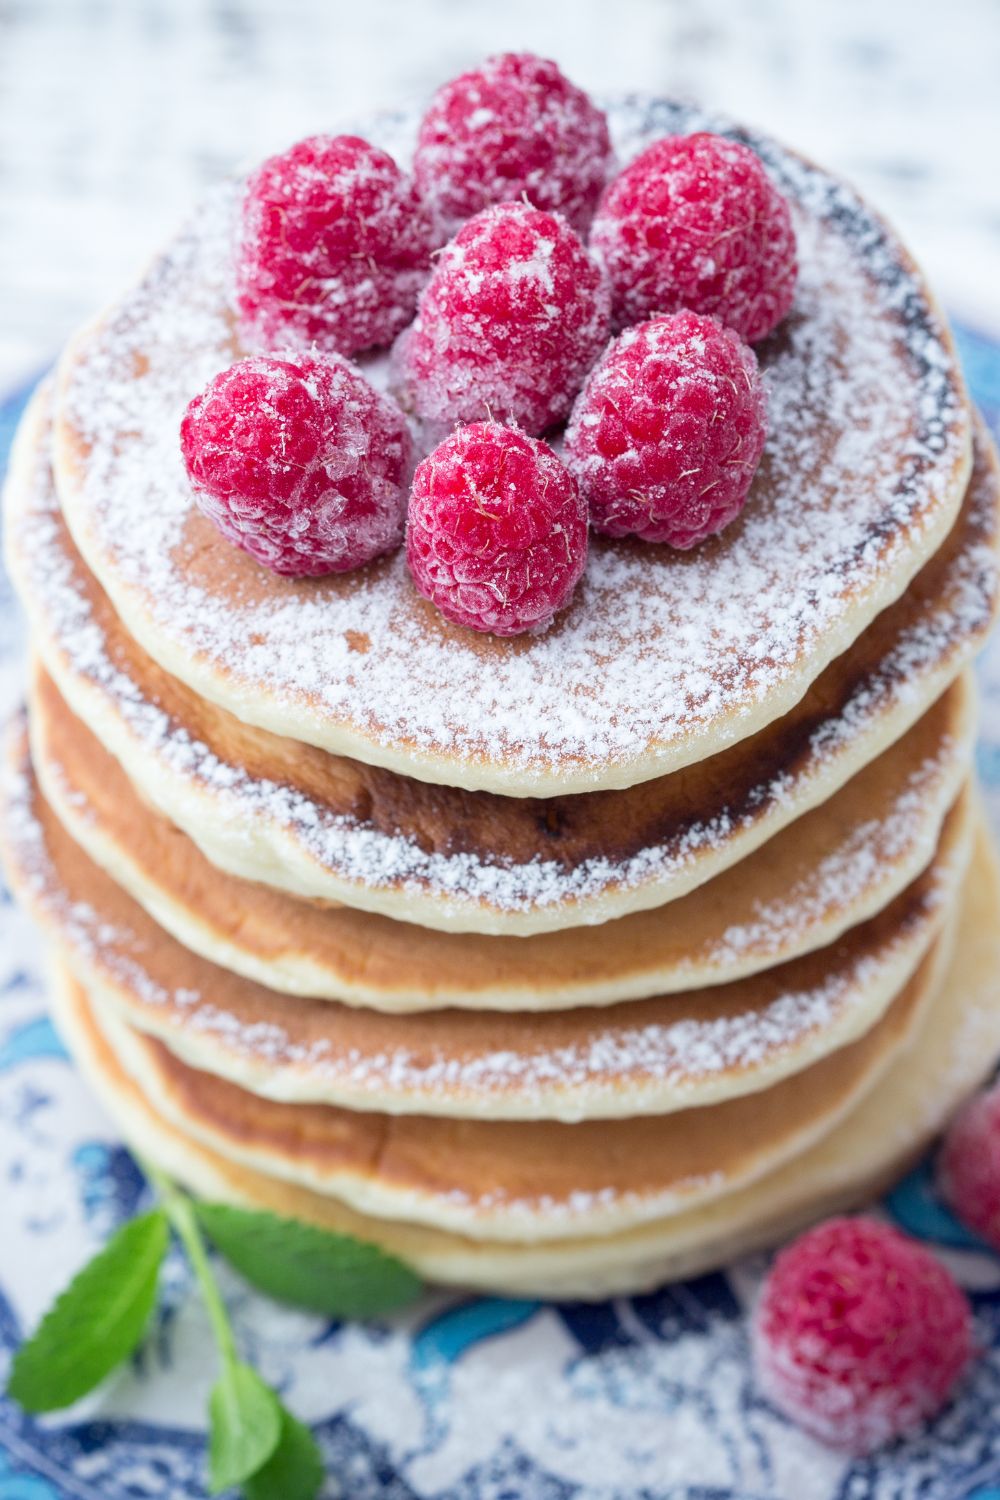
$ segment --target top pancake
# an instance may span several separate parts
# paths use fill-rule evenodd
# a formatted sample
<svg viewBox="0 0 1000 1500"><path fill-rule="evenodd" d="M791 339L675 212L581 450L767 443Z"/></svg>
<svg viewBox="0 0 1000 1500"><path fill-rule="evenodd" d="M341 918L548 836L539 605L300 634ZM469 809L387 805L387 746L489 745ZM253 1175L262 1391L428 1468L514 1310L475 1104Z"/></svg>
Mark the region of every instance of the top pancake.
<svg viewBox="0 0 1000 1500"><path fill-rule="evenodd" d="M845 654L831 662L787 715L709 760L637 786L535 800L431 785L249 726L160 668L129 634L72 542L59 506L49 462L51 392L43 386L21 422L4 496L7 567L28 613L34 646L72 711L118 760L140 795L188 835L213 865L244 880L434 928L521 936L600 922L670 902L748 857L752 851L830 796L908 730L979 649L997 611L1000 489L995 450L978 424L973 471L965 503L949 535L894 605L881 612Z"/></svg>
<svg viewBox="0 0 1000 1500"><path fill-rule="evenodd" d="M280 580L231 547L196 510L180 457L177 425L186 402L237 353L229 312L229 248L235 186L219 191L127 296L72 346L63 362L56 453L61 500L74 538L129 630L163 667L249 724L428 781L525 797L629 786L699 761L786 713L818 675L905 586L948 533L970 472L970 422L949 336L918 272L896 239L852 191L768 140L729 130L755 148L792 205L802 262L796 304L786 323L760 350L771 406L771 436L747 508L737 524L690 555L626 542L596 542L574 605L543 635L503 641L450 626L412 589L401 554L349 575L305 582ZM692 109L659 102L617 111L612 116L622 158L661 135L718 125Z"/></svg>

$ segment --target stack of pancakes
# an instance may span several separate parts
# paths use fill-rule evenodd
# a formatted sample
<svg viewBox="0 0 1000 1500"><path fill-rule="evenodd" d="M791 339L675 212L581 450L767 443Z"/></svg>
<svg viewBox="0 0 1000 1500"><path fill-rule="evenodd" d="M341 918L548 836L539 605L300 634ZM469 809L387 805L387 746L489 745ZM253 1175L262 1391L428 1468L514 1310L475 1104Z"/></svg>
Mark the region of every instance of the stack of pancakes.
<svg viewBox="0 0 1000 1500"><path fill-rule="evenodd" d="M30 621L34 655L27 712L13 736L4 828L10 875L51 939L55 1005L68 1041L135 1148L201 1194L267 1207L383 1244L433 1279L520 1294L591 1296L639 1288L709 1267L879 1190L909 1163L1000 1055L1000 890L971 779L975 699L968 668L996 612L1000 489L993 450L969 408L942 316L894 235L850 190L774 143L736 131L758 151L793 207L802 269L794 312L759 351L770 396L769 446L741 520L692 553L597 539L574 603L546 633L504 641L451 626L414 592L400 554L348 575L296 582L275 577L229 545L195 507L178 448L185 403L240 351L227 301L234 186L219 191L131 291L74 341L23 422L7 490L7 559ZM662 102L614 114L621 156L706 120Z"/></svg>

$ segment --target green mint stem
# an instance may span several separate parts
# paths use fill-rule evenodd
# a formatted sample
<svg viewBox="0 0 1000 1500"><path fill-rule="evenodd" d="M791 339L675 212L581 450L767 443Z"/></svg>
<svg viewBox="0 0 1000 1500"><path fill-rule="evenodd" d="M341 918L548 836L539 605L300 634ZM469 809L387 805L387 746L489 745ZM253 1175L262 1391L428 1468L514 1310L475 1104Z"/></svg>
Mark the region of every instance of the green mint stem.
<svg viewBox="0 0 1000 1500"><path fill-rule="evenodd" d="M224 1362L235 1363L239 1358L227 1311L210 1264L207 1250L191 1200L174 1185L172 1181L144 1158L139 1158L142 1170L154 1187L171 1224L186 1252L200 1288L219 1352Z"/></svg>

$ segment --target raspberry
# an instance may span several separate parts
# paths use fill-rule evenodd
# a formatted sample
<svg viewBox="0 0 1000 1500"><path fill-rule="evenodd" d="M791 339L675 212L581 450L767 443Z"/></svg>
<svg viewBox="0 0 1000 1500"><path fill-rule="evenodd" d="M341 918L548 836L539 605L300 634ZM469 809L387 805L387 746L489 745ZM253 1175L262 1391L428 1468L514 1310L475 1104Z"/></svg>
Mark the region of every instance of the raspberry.
<svg viewBox="0 0 1000 1500"><path fill-rule="evenodd" d="M433 239L430 222L413 186L388 154L353 136L314 136L265 161L247 180L236 269L236 301L248 336L264 350L294 341L345 355L390 342L410 320L429 267Z"/></svg>
<svg viewBox="0 0 1000 1500"><path fill-rule="evenodd" d="M945 1200L967 1227L980 1236L996 1249L1000 1250L1000 1084L973 1098L958 1115L947 1132L938 1165L940 1189Z"/></svg>
<svg viewBox="0 0 1000 1500"><path fill-rule="evenodd" d="M753 1325L754 1350L761 1387L777 1407L821 1441L859 1456L913 1431L942 1407L973 1355L971 1317L967 1299L943 1265L927 1249L888 1226L866 1218L833 1219L809 1232L778 1256L763 1290Z"/></svg>
<svg viewBox="0 0 1000 1500"><path fill-rule="evenodd" d="M580 233L585 231L607 177L612 155L606 117L582 91L568 81L555 63L529 54L508 53L488 58L481 68L461 75L437 91L421 124L414 161L414 177L423 197L449 234L463 221L488 206L524 196L538 209L561 212Z"/></svg>
<svg viewBox="0 0 1000 1500"><path fill-rule="evenodd" d="M711 318L683 311L627 330L609 349L575 402L565 441L566 462L587 501L595 529L612 536L632 535L686 549L726 526L742 509L763 449L767 431L766 397L753 352L736 334Z"/></svg>
<svg viewBox="0 0 1000 1500"><path fill-rule="evenodd" d="M600 273L567 221L522 204L506 204L485 210L469 221L441 253L435 270L421 297L417 319L394 348L394 380L403 400L439 437L459 422L494 419L511 420L535 435L567 415L577 390L607 339L609 324L608 293Z"/></svg>
<svg viewBox="0 0 1000 1500"><path fill-rule="evenodd" d="M189 404L181 425L181 449L201 509L228 539L274 572L290 576L315 576L355 568L398 545L402 538L405 507L404 485L411 461L411 442L404 417L390 400L379 395L353 367L336 356L316 356L293 363L264 357L246 358L222 372Z"/></svg>
<svg viewBox="0 0 1000 1500"><path fill-rule="evenodd" d="M588 541L586 510L572 478L548 445L500 423L488 422L462 427L439 445L417 468L409 504L407 531L407 559L417 589L452 622L505 637L543 626L567 603L585 567Z"/></svg>
<svg viewBox="0 0 1000 1500"><path fill-rule="evenodd" d="M665 139L651 145L610 184L598 208L591 232L591 247L606 268L611 283L616 326L623 327L655 314L686 308L718 317L749 342L759 341L781 321L792 305L797 274L796 244L788 204L769 179L757 155L747 147L707 132Z"/></svg>

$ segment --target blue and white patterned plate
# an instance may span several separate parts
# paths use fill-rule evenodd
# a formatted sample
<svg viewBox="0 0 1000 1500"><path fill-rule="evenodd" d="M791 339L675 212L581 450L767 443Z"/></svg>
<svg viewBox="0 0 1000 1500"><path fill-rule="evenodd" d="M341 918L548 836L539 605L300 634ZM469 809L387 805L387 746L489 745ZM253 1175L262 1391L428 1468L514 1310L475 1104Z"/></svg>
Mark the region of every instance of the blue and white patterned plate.
<svg viewBox="0 0 1000 1500"><path fill-rule="evenodd" d="M935 1200L926 1165L891 1195L885 1211L939 1249L973 1299L983 1356L959 1397L925 1436L857 1464L828 1453L790 1427L756 1394L748 1360L745 1314L766 1264L761 1257L649 1296L592 1306L430 1296L402 1317L364 1327L326 1322L269 1304L221 1269L241 1345L298 1414L314 1424L329 1466L328 1494L359 1500L702 1500L1000 1500L1000 1260L970 1239ZM0 896L0 1385L19 1340L73 1271L145 1197L143 1178L74 1071L46 1016L38 940L5 891ZM133 1366L71 1412L37 1421L0 1396L0 1500L185 1500L205 1494L202 1414L214 1369L211 1337L179 1254L168 1261L163 1301L152 1335ZM1000 640L981 665L984 704L980 770L1000 828ZM966 329L958 334L972 390L996 433L1000 434L1000 345ZM13 707L22 675L21 632L8 587L0 583L0 706ZM0 404L0 470L25 393Z"/></svg>

